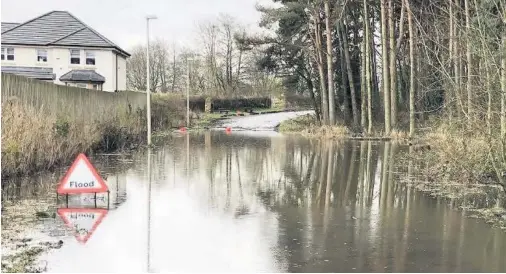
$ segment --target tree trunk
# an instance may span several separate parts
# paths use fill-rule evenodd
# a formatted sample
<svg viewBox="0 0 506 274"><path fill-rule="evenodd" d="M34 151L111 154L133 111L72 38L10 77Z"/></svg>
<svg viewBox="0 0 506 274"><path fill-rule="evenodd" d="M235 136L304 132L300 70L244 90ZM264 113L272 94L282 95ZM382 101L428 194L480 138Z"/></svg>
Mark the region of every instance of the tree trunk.
<svg viewBox="0 0 506 274"><path fill-rule="evenodd" d="M370 135L372 132L372 98L371 75L371 42L369 41L371 37L369 20L368 15L368 11L367 0L363 0L364 15L365 33L364 35L365 39L365 82L367 93L367 108L368 122L367 133Z"/></svg>
<svg viewBox="0 0 506 274"><path fill-rule="evenodd" d="M318 104L316 97L314 93L314 87L313 82L311 79L311 75L307 76L309 77L304 77L306 81L307 86L310 92L310 96L314 106L316 118L319 123L320 121L321 114L319 109Z"/></svg>
<svg viewBox="0 0 506 274"><path fill-rule="evenodd" d="M390 42L389 40L390 52L390 65L389 63L390 71L390 88L391 92L390 96L391 102L390 106L391 108L391 125L394 130L397 123L397 93L396 70L396 54L395 35L393 10L394 8L393 0L388 0L388 10L389 30L389 34Z"/></svg>
<svg viewBox="0 0 506 274"><path fill-rule="evenodd" d="M240 81L241 70L241 66L243 51L242 49L239 49L239 53L238 60L236 76L236 83L237 85Z"/></svg>
<svg viewBox="0 0 506 274"><path fill-rule="evenodd" d="M354 82L353 75L350 58L349 53L349 49L347 39L347 32L345 32L346 28L345 24L340 23L342 33L341 36L343 42L344 50L344 54L349 84L351 93L352 114L353 118L353 125L354 127L358 127L359 120L357 103L356 100L356 92Z"/></svg>
<svg viewBox="0 0 506 274"><path fill-rule="evenodd" d="M320 88L322 104L322 119L324 124L327 125L329 124L329 114L327 94L325 74L324 70L323 55L322 37L321 26L321 22L318 16L316 16L315 37L315 45L317 53L317 64L319 73L320 81Z"/></svg>
<svg viewBox="0 0 506 274"><path fill-rule="evenodd" d="M373 99L372 103L372 107L375 112L375 114L379 116L382 112L382 107L380 93L379 81L378 74L379 76L378 69L378 62L376 52L376 46L375 42L373 38L375 22L374 13L369 23L369 33L370 53L370 57L372 84Z"/></svg>
<svg viewBox="0 0 506 274"><path fill-rule="evenodd" d="M463 89L464 73L464 64L463 59L461 55L463 51L463 49L458 47L461 45L460 41L460 37L462 37L462 31L463 30L459 29L459 40L455 42L456 48L458 59L457 58L458 68L458 81L457 98L459 106L460 111L459 113L459 117L462 117L463 114L465 114L465 108L462 96Z"/></svg>
<svg viewBox="0 0 506 274"><path fill-rule="evenodd" d="M174 45L173 54L173 64L172 71L173 75L172 80L172 93L175 93L176 77L176 52L175 47Z"/></svg>
<svg viewBox="0 0 506 274"><path fill-rule="evenodd" d="M390 116L391 112L390 105L390 87L388 65L388 49L387 26L386 1L387 0L381 0L381 29L382 51L382 81L384 101L384 107L385 135L390 134L390 129L391 123Z"/></svg>
<svg viewBox="0 0 506 274"><path fill-rule="evenodd" d="M453 69L454 55L453 45L454 41L453 24L454 26L453 17L453 0L449 0L449 5L448 3L449 9L449 43L448 47L449 49L449 53L448 62L451 69ZM451 98L451 93L448 89L445 93L444 104L448 110L449 118L451 119L453 111L453 104L450 104ZM452 80L452 87L454 87L450 90L455 90L457 79L455 73L452 78L451 76L451 72L449 72L450 76Z"/></svg>
<svg viewBox="0 0 506 274"><path fill-rule="evenodd" d="M367 92L366 79L366 51L365 49L366 45L366 41L365 36L364 34L361 49L361 72L360 85L361 89L360 91L361 97L360 95L361 101L361 128L363 133L366 132L367 127L366 126L366 110L367 112L366 103L366 96Z"/></svg>
<svg viewBox="0 0 506 274"><path fill-rule="evenodd" d="M341 36L340 31L338 31L339 41L340 41L340 45L338 46L340 55L339 57L340 63L339 61L340 66L341 76L341 87L343 94L343 114L345 123L349 123L350 112L349 105L349 101L347 89L347 77L345 61L344 54L344 47L342 44L343 40ZM338 25L338 29L342 26Z"/></svg>
<svg viewBox="0 0 506 274"><path fill-rule="evenodd" d="M470 13L469 0L464 0L465 8L465 12L466 34L466 43L467 78L467 103L468 125L470 128L474 114L472 105L473 103L472 84L473 62L471 52L471 39L470 34L471 30L470 25Z"/></svg>
<svg viewBox="0 0 506 274"><path fill-rule="evenodd" d="M398 30L399 35L398 39L396 43L396 52L398 52L399 51L403 41L404 33L404 23L405 9L405 5L404 1L401 1L401 14L399 24L399 32Z"/></svg>
<svg viewBox="0 0 506 274"><path fill-rule="evenodd" d="M504 34L503 32L502 43L502 54L503 52L501 63L501 72L502 70L501 77L501 100L500 98L501 104L500 116L501 130L501 138L504 139L506 138L506 30ZM505 14L504 24L506 25L506 12ZM506 7L504 10L506 11Z"/></svg>
<svg viewBox="0 0 506 274"><path fill-rule="evenodd" d="M333 72L332 38L332 26L330 22L331 13L330 10L330 0L326 0L324 4L325 6L325 12L326 16L325 18L327 46L327 69L328 77L327 75L328 85L328 90L329 112L329 121L330 125L335 125L335 106L334 83L333 77L334 71Z"/></svg>
<svg viewBox="0 0 506 274"><path fill-rule="evenodd" d="M490 70L488 65L487 60L484 60L483 65L485 66L486 76L486 88L488 97L487 104L487 124L488 134L491 135L492 133L491 118L492 120L492 87L491 83L492 79L491 80Z"/></svg>
<svg viewBox="0 0 506 274"><path fill-rule="evenodd" d="M456 6L453 12L453 32L452 30L453 36L453 43L452 50L454 54L452 58L453 59L453 63L455 82L455 98L456 102L455 103L457 115L457 119L461 120L463 112L463 108L461 96L461 90L462 84L461 86L462 77L461 62L459 44L459 33L457 28L458 24L458 10ZM453 0L450 0L451 6L453 6Z"/></svg>
<svg viewBox="0 0 506 274"><path fill-rule="evenodd" d="M409 40L409 47L410 69L410 83L409 106L409 119L410 123L409 130L409 135L411 138L414 137L415 131L415 71L414 44L415 40L413 26L413 17L409 2L409 0L405 0L408 16Z"/></svg>

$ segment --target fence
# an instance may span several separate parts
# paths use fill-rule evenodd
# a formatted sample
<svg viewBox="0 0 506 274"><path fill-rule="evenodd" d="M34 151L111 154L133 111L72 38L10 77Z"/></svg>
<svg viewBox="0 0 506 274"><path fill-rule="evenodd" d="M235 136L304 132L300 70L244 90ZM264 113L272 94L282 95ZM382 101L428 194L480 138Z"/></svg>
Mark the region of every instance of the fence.
<svg viewBox="0 0 506 274"><path fill-rule="evenodd" d="M1 99L2 105L10 98L14 96L22 105L31 106L48 114L63 115L70 119L81 120L100 120L108 115L120 113L120 111L143 109L146 105L146 94L141 92L125 91L114 93L60 85L31 79L15 75L2 73L1 78Z"/></svg>

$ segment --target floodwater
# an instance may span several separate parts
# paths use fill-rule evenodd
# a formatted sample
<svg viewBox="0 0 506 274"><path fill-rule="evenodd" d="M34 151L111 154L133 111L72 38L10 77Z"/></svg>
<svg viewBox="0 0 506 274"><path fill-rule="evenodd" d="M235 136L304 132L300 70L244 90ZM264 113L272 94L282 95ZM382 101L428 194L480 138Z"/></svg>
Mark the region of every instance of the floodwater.
<svg viewBox="0 0 506 274"><path fill-rule="evenodd" d="M13 214L14 210L27 210L43 203L50 217L40 220L24 234L33 239L61 239L64 243L61 248L51 250L40 257L49 272L161 272L167 271L226 272L506 272L506 233L487 224L481 220L464 216L464 211L453 208L448 200L430 197L417 191L399 180L415 176L417 165L399 160L404 148L393 143L344 141L324 142L266 132L235 132L211 131L203 133L173 137L156 149L137 152L131 155L104 155L90 158L107 182L110 192L109 197L99 194L96 201L93 196L70 196L67 204L65 197L56 198L56 182L63 175L62 171L47 175L14 181L3 189L4 215ZM2 219L2 230L11 229ZM487 201L492 204L502 201Z"/></svg>

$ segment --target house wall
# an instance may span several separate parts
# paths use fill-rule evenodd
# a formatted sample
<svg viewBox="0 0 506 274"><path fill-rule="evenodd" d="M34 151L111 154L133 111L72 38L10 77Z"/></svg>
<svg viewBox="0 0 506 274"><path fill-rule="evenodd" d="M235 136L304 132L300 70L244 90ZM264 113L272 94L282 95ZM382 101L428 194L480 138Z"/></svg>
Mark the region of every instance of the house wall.
<svg viewBox="0 0 506 274"><path fill-rule="evenodd" d="M80 49L80 56L81 60L79 65L70 63L70 47L41 47L19 46L14 46L15 61L2 60L1 65L6 66L48 67L51 67L56 75L55 84L65 85L58 79L63 75L73 69L90 69L94 70L101 75L105 77L106 81L103 85L103 90L113 92L116 88L116 64L115 57L116 53L108 49L95 49L79 47L71 47L74 49ZM126 59L118 55L118 90L126 90ZM37 62L37 49L43 48L48 51L48 62ZM92 50L95 54L95 65L86 65L86 50ZM6 45L2 47L12 47Z"/></svg>
<svg viewBox="0 0 506 274"><path fill-rule="evenodd" d="M102 90L102 86L101 84L87 83L79 83L69 82L64 84L67 86L76 87L81 87L89 89L100 90Z"/></svg>
<svg viewBox="0 0 506 274"><path fill-rule="evenodd" d="M119 55L118 56L118 89L121 90L126 90L126 81L127 83L126 76L126 60L123 56Z"/></svg>

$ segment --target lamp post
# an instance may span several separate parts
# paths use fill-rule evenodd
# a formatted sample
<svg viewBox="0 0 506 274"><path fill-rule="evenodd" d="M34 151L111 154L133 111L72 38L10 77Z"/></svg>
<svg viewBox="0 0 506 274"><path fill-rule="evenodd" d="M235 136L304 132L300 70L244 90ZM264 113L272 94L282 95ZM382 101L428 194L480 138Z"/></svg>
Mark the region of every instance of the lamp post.
<svg viewBox="0 0 506 274"><path fill-rule="evenodd" d="M192 59L190 56L187 60L188 64L186 65L188 66L187 69L188 70L187 73L187 117L186 126L188 129L189 125L189 117L190 113L189 106L189 101L190 83L190 77L191 63Z"/></svg>
<svg viewBox="0 0 506 274"><path fill-rule="evenodd" d="M149 45L149 20L152 19L156 19L158 18L154 15L149 15L151 16L146 16L147 38L146 57L147 80L146 78L147 84L147 92L146 90L147 96L147 141L148 145L151 145L151 115L150 94L150 72Z"/></svg>

